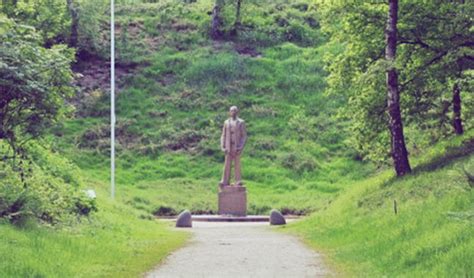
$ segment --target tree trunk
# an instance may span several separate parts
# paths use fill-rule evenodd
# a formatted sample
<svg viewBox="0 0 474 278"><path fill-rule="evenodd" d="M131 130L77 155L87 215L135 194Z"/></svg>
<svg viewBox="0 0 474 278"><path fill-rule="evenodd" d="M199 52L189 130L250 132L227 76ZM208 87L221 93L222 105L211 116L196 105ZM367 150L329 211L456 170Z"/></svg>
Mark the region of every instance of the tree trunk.
<svg viewBox="0 0 474 278"><path fill-rule="evenodd" d="M234 24L234 29L237 30L238 30L241 24L241 6L242 0L237 0L236 9L236 16Z"/></svg>
<svg viewBox="0 0 474 278"><path fill-rule="evenodd" d="M463 128L461 116L461 103L460 88L458 83L455 83L453 87L452 95L453 113L453 124L454 132L459 135L463 134Z"/></svg>
<svg viewBox="0 0 474 278"><path fill-rule="evenodd" d="M398 74L396 69L392 63L386 73L387 98L387 102L389 118L389 126L391 134L391 153L395 169L397 176L403 176L411 171L404 137L402 119L400 109L400 98L398 86ZM386 28L385 33L386 46L385 51L385 57L388 62L393 63L396 55L397 39L398 0L389 0L389 8Z"/></svg>
<svg viewBox="0 0 474 278"><path fill-rule="evenodd" d="M67 0L67 6L69 13L71 17L71 26L69 42L69 46L73 47L77 47L78 39L78 30L79 20L76 8L74 4L73 0Z"/></svg>
<svg viewBox="0 0 474 278"><path fill-rule="evenodd" d="M210 34L212 39L217 40L222 38L222 33L221 29L222 21L220 14L222 6L222 0L216 0L212 13L211 28L211 32Z"/></svg>

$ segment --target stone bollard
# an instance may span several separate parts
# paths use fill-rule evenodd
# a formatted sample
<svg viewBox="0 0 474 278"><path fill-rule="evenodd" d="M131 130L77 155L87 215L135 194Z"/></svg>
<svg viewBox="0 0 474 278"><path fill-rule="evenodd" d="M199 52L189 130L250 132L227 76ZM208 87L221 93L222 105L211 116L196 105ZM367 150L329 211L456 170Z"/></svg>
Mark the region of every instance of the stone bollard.
<svg viewBox="0 0 474 278"><path fill-rule="evenodd" d="M273 209L270 214L270 225L285 225L286 223L286 221L282 214L277 210L275 209Z"/></svg>
<svg viewBox="0 0 474 278"><path fill-rule="evenodd" d="M192 227L192 216L189 210L185 210L179 214L176 221L176 227L183 228L188 227Z"/></svg>

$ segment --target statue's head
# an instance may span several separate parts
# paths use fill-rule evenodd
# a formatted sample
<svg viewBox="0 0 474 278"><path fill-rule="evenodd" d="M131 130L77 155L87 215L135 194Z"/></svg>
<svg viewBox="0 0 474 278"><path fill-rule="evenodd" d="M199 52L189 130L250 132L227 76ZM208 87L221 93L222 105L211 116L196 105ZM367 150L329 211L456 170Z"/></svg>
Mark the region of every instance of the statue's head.
<svg viewBox="0 0 474 278"><path fill-rule="evenodd" d="M236 118L239 112L239 110L237 106L231 106L229 110L229 114L232 118Z"/></svg>

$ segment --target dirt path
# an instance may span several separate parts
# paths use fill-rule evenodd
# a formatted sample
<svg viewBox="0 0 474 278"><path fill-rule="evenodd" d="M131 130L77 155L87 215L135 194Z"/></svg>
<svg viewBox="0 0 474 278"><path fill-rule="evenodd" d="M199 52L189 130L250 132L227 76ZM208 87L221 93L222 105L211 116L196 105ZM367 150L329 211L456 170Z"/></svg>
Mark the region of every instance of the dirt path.
<svg viewBox="0 0 474 278"><path fill-rule="evenodd" d="M317 277L328 276L329 272L323 267L320 255L312 251L292 236L273 231L267 223L238 223L194 222L192 230L193 238L187 246L178 250L165 259L164 263L146 275L146 277L257 277Z"/></svg>

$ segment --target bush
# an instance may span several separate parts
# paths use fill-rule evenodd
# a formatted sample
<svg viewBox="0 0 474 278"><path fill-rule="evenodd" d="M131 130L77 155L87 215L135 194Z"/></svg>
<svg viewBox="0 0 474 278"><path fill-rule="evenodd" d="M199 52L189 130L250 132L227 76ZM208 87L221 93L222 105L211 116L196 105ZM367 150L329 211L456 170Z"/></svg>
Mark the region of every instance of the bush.
<svg viewBox="0 0 474 278"><path fill-rule="evenodd" d="M28 150L31 155L29 160L23 159L14 163L11 161L4 161L0 162L0 166L3 170L0 171L0 218L6 219L12 223L17 224L23 223L28 219L35 219L43 223L56 224L71 216L85 216L97 210L95 200L88 198L80 188L82 183L76 167L66 160L49 152L45 149L36 145L30 144Z"/></svg>
<svg viewBox="0 0 474 278"><path fill-rule="evenodd" d="M23 24L33 26L38 30L42 38L42 42L47 45L51 45L56 42L61 41L66 41L69 27L69 16L67 13L66 1L58 0L36 0L34 1L7 1L13 4L7 4L6 1L2 1L3 5L8 8L7 14L10 18L14 18ZM12 3L17 2L16 5Z"/></svg>
<svg viewBox="0 0 474 278"><path fill-rule="evenodd" d="M80 1L78 9L79 20L78 41L78 46L79 52L104 58L108 58L110 55L110 40L109 17L109 8L108 1Z"/></svg>
<svg viewBox="0 0 474 278"><path fill-rule="evenodd" d="M289 169L293 170L299 174L306 172L311 172L315 170L318 166L315 160L310 156L297 153L289 152L282 157L281 162L282 166Z"/></svg>
<svg viewBox="0 0 474 278"><path fill-rule="evenodd" d="M160 216L174 216L178 214L176 210L174 208L167 206L160 205L157 209L154 210L153 215Z"/></svg>

